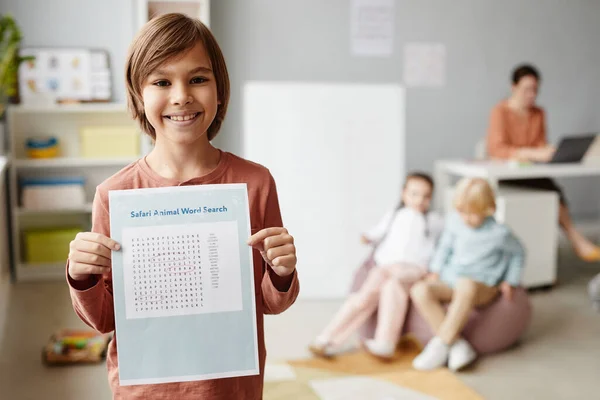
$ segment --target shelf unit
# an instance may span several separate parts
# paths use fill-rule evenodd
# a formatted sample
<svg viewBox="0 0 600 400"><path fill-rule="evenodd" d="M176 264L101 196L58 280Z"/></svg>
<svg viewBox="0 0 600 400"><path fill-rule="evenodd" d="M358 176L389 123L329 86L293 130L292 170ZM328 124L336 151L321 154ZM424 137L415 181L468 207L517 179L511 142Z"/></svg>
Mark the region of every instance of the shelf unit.
<svg viewBox="0 0 600 400"><path fill-rule="evenodd" d="M66 279L66 263L31 264L23 263L17 265L16 272L17 281L22 282L48 281L49 280L62 280Z"/></svg>
<svg viewBox="0 0 600 400"><path fill-rule="evenodd" d="M65 260L59 263L33 264L28 263L24 256L23 230L30 229L57 227L79 227L83 230L89 230L91 226L91 214L93 197L97 185L140 157L122 158L104 158L96 159L79 157L79 129L84 126L135 126L128 112L126 105L114 103L102 103L98 104L87 104L36 106L19 105L10 107L7 113L7 130L9 145L9 160L10 164L8 178L10 200L9 205L11 222L12 264L13 275L17 281L65 280L65 263L69 248L65 248ZM40 210L24 209L20 203L19 178L32 177L72 176L85 176L85 186L86 204L77 207ZM28 159L26 155L25 142L28 137L51 135L58 137L61 157L49 159ZM150 141L143 134L141 142L140 155L147 153L151 147Z"/></svg>
<svg viewBox="0 0 600 400"><path fill-rule="evenodd" d="M135 161L137 158L116 158L98 159L70 157L63 157L65 158L49 159L18 159L14 160L13 165L18 168L26 169L47 168L58 168L97 167L102 167L123 166Z"/></svg>
<svg viewBox="0 0 600 400"><path fill-rule="evenodd" d="M77 213L91 213L92 209L92 203L88 203L80 207L66 208L61 208L41 210L30 209L18 208L14 209L14 212L18 215L42 215L50 213L60 214Z"/></svg>

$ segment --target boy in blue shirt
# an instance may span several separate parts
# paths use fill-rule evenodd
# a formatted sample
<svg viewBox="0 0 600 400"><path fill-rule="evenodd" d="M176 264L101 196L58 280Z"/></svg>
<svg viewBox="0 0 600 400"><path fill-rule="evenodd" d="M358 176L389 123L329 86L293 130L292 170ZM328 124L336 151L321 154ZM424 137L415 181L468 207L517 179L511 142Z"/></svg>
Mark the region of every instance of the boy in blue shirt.
<svg viewBox="0 0 600 400"><path fill-rule="evenodd" d="M457 212L449 216L435 253L430 264L430 273L426 280L417 283L411 290L411 299L435 334L420 355L413 360L413 367L420 370L429 370L447 365L452 370L456 371L468 365L477 358L476 352L468 342L459 336L473 308L490 304L501 292L507 299L512 299L513 288L519 285L525 256L523 247L507 226L497 222L493 216L496 209L494 192L485 179L478 178L465 178L457 186L454 202L454 206ZM450 302L447 313L442 306L443 302Z"/></svg>

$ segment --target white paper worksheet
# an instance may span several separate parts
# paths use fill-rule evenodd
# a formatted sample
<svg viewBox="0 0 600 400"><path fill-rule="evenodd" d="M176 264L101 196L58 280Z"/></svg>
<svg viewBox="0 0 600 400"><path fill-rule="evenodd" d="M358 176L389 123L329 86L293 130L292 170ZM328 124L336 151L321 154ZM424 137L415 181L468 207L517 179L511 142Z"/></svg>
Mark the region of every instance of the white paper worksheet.
<svg viewBox="0 0 600 400"><path fill-rule="evenodd" d="M121 245L121 250L112 252L112 281L120 384L124 386L213 379L260 374L259 368L253 252L247 241L251 234L247 184L220 184L109 191L110 236Z"/></svg>
<svg viewBox="0 0 600 400"><path fill-rule="evenodd" d="M139 227L123 229L122 243L125 268L124 273L126 305L126 318L161 317L242 310L240 269L236 267L240 264L237 222L233 221L220 222L182 225L168 225L157 227Z"/></svg>

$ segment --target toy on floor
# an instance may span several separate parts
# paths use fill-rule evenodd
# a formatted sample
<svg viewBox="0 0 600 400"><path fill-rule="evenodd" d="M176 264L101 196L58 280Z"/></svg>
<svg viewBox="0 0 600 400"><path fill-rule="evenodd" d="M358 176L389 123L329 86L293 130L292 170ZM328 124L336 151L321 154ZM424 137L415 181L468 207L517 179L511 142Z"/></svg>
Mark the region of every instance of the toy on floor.
<svg viewBox="0 0 600 400"><path fill-rule="evenodd" d="M62 330L52 335L42 352L42 360L47 365L58 365L88 363L96 363L105 359L108 344L111 339L111 335L101 334L93 331L85 330Z"/></svg>

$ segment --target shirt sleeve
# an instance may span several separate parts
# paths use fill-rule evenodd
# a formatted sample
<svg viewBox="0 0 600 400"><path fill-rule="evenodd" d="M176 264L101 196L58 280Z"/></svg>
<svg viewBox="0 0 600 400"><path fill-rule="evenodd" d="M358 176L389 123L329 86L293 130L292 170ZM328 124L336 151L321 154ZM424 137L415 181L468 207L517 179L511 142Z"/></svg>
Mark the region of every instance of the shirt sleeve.
<svg viewBox="0 0 600 400"><path fill-rule="evenodd" d="M264 309L265 314L278 314L283 312L289 308L295 301L299 293L299 283L297 270L287 277L281 277L277 275L267 263L263 260L263 277L261 285ZM264 228L271 227L283 227L276 187L273 177L269 174L270 182L265 213Z"/></svg>
<svg viewBox="0 0 600 400"><path fill-rule="evenodd" d="M68 262L67 264L67 280L74 310L79 317L88 325L94 329L102 333L112 332L115 328L112 287L111 279L100 276L93 276L86 281L74 281L68 274ZM93 202L92 217L92 232L100 233L110 238L110 222L108 210L101 197L100 193L97 189Z"/></svg>
<svg viewBox="0 0 600 400"><path fill-rule="evenodd" d="M515 235L509 232L505 246L506 255L509 257L508 264L504 280L514 287L521 285L521 280L523 268L525 261L525 252L522 245Z"/></svg>
<svg viewBox="0 0 600 400"><path fill-rule="evenodd" d="M442 231L440 239L437 245L431 260L429 271L435 273L440 273L444 267L448 262L452 254L452 251L455 239L455 234L451 228L451 220L452 216L449 216L446 223L443 231Z"/></svg>
<svg viewBox="0 0 600 400"><path fill-rule="evenodd" d="M386 232L386 230L389 224L391 219L395 216L392 210L384 215L378 223L370 229L363 235L373 242L377 242L381 240Z"/></svg>
<svg viewBox="0 0 600 400"><path fill-rule="evenodd" d="M491 158L502 159L508 159L514 156L519 147L514 145L510 142L508 130L505 119L504 113L500 107L495 107L492 111L490 117L487 140L487 147L488 153Z"/></svg>

